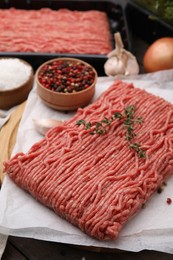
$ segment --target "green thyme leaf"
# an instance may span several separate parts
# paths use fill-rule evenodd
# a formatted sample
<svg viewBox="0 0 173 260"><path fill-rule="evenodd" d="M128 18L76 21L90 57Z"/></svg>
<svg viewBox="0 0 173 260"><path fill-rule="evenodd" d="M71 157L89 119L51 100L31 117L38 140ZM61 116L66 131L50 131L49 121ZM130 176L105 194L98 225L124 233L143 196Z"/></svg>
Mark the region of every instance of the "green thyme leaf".
<svg viewBox="0 0 173 260"><path fill-rule="evenodd" d="M117 118L122 119L123 117L123 115L119 112L115 112L113 116L112 117L113 121L115 119L119 119Z"/></svg>
<svg viewBox="0 0 173 260"><path fill-rule="evenodd" d="M145 151L141 150L138 152L140 158L146 158L146 156Z"/></svg>
<svg viewBox="0 0 173 260"><path fill-rule="evenodd" d="M76 123L78 126L83 125L85 125L85 120L81 119L82 120L78 120Z"/></svg>
<svg viewBox="0 0 173 260"><path fill-rule="evenodd" d="M96 128L98 128L103 125L99 122L94 123L96 124Z"/></svg>
<svg viewBox="0 0 173 260"><path fill-rule="evenodd" d="M143 120L142 117L139 117L137 120L138 123L141 124L142 124Z"/></svg>
<svg viewBox="0 0 173 260"><path fill-rule="evenodd" d="M95 132L100 135L106 132L105 131L104 129L103 129L99 129Z"/></svg>
<svg viewBox="0 0 173 260"><path fill-rule="evenodd" d="M92 125L91 122L87 122L89 123L85 124L85 130L90 129Z"/></svg>
<svg viewBox="0 0 173 260"><path fill-rule="evenodd" d="M109 126L112 122L112 120L110 120L106 117L104 117L104 118L101 122L108 125Z"/></svg>

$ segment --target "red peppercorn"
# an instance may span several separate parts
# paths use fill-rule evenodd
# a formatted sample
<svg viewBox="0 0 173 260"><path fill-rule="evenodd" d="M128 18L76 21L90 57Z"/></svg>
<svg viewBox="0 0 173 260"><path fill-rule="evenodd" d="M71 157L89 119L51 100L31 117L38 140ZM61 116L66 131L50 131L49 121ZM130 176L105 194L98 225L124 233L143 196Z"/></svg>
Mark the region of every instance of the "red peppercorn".
<svg viewBox="0 0 173 260"><path fill-rule="evenodd" d="M172 199L171 198L167 198L167 203L169 206L172 202Z"/></svg>
<svg viewBox="0 0 173 260"><path fill-rule="evenodd" d="M37 76L41 84L45 87L54 91L61 92L68 92L70 93L74 91L80 91L85 89L89 87L94 81L95 74L94 73L92 69L92 68L81 62L76 63L72 61L68 61L58 60L45 65L40 72L41 73Z"/></svg>

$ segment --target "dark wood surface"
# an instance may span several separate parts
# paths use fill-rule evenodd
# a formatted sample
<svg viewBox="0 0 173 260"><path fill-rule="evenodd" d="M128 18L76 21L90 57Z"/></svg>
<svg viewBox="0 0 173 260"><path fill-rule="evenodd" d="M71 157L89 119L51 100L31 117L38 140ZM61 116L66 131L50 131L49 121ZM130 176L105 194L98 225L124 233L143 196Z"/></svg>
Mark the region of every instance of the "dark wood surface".
<svg viewBox="0 0 173 260"><path fill-rule="evenodd" d="M173 260L173 255L160 252L150 251L145 250L137 253L131 252L120 252L116 251L112 252L105 252L98 249L95 252L91 249L86 249L78 247L63 244L44 241L26 238L9 237L7 245L2 260L24 260L28 259L33 260L98 260L112 260L116 259L121 260L125 259L130 260Z"/></svg>

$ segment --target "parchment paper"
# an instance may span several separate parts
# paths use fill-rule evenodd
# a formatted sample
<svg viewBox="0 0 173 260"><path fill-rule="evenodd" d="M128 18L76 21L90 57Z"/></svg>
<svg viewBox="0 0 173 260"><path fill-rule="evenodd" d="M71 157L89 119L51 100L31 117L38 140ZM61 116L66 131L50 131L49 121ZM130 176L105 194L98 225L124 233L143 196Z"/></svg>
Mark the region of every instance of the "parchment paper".
<svg viewBox="0 0 173 260"><path fill-rule="evenodd" d="M155 193L142 210L128 222L121 232L119 237L116 241L106 242L101 242L91 238L69 223L56 215L53 211L39 203L26 192L19 188L6 176L0 192L0 233L10 235L20 236L65 243L74 244L85 246L90 246L119 249L133 251L139 251L144 249L148 249L166 252L173 253L173 203L168 205L166 201L168 197L173 199L173 177L170 178L161 194ZM37 95L35 86L29 96L25 110L20 124L16 143L13 154L20 151L27 152L31 145L43 138L34 128L33 119L46 118L62 119L66 120L75 114L73 113L58 112L45 106ZM173 69L159 73L149 74L128 78L122 77L122 79L128 82L133 82L136 87L144 88L148 91L164 98L173 103ZM94 99L96 98L111 85L115 78L99 77L96 87L96 93Z"/></svg>
<svg viewBox="0 0 173 260"><path fill-rule="evenodd" d="M0 259L1 259L5 249L8 237L8 236L1 234L0 235Z"/></svg>

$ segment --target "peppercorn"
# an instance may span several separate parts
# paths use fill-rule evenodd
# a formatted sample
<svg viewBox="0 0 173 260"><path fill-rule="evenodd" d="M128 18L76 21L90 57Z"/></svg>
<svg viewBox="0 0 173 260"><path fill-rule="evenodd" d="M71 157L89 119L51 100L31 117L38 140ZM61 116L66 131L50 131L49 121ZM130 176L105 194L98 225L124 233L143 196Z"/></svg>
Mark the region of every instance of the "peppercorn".
<svg viewBox="0 0 173 260"><path fill-rule="evenodd" d="M61 60L57 60L45 65L40 72L38 76L38 78L41 84L45 87L53 91L57 92L61 92L70 93L75 91L81 91L89 87L94 82L95 74L91 67L81 62L65 61Z"/></svg>
<svg viewBox="0 0 173 260"><path fill-rule="evenodd" d="M158 187L157 192L160 194L162 191L162 187Z"/></svg>
<svg viewBox="0 0 173 260"><path fill-rule="evenodd" d="M172 202L171 198L167 198L167 203L169 206Z"/></svg>

